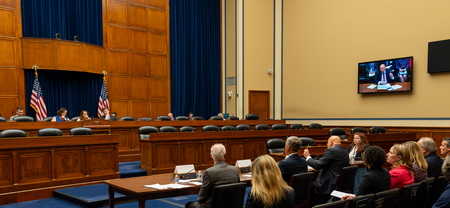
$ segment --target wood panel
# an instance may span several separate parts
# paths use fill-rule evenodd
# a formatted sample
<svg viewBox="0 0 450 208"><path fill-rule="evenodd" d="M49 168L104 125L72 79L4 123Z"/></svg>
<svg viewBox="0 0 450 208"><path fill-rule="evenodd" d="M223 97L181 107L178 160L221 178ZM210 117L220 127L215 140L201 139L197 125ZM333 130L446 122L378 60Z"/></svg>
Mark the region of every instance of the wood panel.
<svg viewBox="0 0 450 208"><path fill-rule="evenodd" d="M147 29L147 11L146 7L141 6L133 4L128 4L128 14L127 12L128 20L128 26L131 27L138 28Z"/></svg>
<svg viewBox="0 0 450 208"><path fill-rule="evenodd" d="M154 54L158 54L165 55L167 52L167 39L166 34L156 33L150 32L148 33L149 41L149 53Z"/></svg>
<svg viewBox="0 0 450 208"><path fill-rule="evenodd" d="M148 76L148 75L147 54L137 53L129 53L129 61L130 59L129 66L129 74L132 75L144 76Z"/></svg>
<svg viewBox="0 0 450 208"><path fill-rule="evenodd" d="M147 48L148 42L147 44L148 36L146 30L134 29L129 29L129 35L130 51L141 53L147 53Z"/></svg>
<svg viewBox="0 0 450 208"><path fill-rule="evenodd" d="M76 149L72 150L62 150L55 152L55 164L58 169L54 169L55 173L55 179L59 180L66 179L83 178L86 176L85 151L83 150Z"/></svg>
<svg viewBox="0 0 450 208"><path fill-rule="evenodd" d="M117 24L125 26L127 23L127 6L126 2L108 1L107 6L107 22L113 24Z"/></svg>
<svg viewBox="0 0 450 208"><path fill-rule="evenodd" d="M156 79L152 78L150 83L150 87L149 92L151 93L150 96L153 99L162 99L166 98L167 94L170 94L169 88L168 90L167 87L166 79Z"/></svg>
<svg viewBox="0 0 450 208"><path fill-rule="evenodd" d="M9 37L14 37L16 36L15 27L15 10L13 9L11 9L0 7L0 20L1 18L0 25L0 36Z"/></svg>
<svg viewBox="0 0 450 208"><path fill-rule="evenodd" d="M249 108L249 113L254 114L258 114L260 119L269 119L271 118L270 113L270 91L256 90L249 90L249 103L248 110Z"/></svg>
<svg viewBox="0 0 450 208"><path fill-rule="evenodd" d="M18 84L17 69L13 68L4 68L0 67L0 96L9 95L17 95L18 93ZM10 114L6 114L4 115L8 115Z"/></svg>
<svg viewBox="0 0 450 208"><path fill-rule="evenodd" d="M55 45L56 47L56 68L58 69L62 69L74 71L82 71L81 62L81 46L79 43L67 41L57 41Z"/></svg>
<svg viewBox="0 0 450 208"><path fill-rule="evenodd" d="M108 69L110 74L128 75L128 68L127 61L128 53L123 51L108 50Z"/></svg>
<svg viewBox="0 0 450 208"><path fill-rule="evenodd" d="M51 155L49 149L45 149L34 152L36 151L31 152L17 153L17 170L18 172L17 176L17 180L15 180L15 184L26 184L44 182L50 182L52 178L51 175Z"/></svg>
<svg viewBox="0 0 450 208"><path fill-rule="evenodd" d="M150 109L151 115L154 118L158 117L156 116L166 115L170 112L167 103L163 101L151 101Z"/></svg>
<svg viewBox="0 0 450 208"><path fill-rule="evenodd" d="M147 5L147 0L128 0L128 2L134 4Z"/></svg>
<svg viewBox="0 0 450 208"><path fill-rule="evenodd" d="M153 143L152 155L154 167L163 169L168 168L172 168L176 166L178 157L177 156L178 151L177 150L178 145L174 142L166 142L168 143L154 144Z"/></svg>
<svg viewBox="0 0 450 208"><path fill-rule="evenodd" d="M8 118L14 114L12 113L19 105L19 101L18 97L12 97L8 96L4 97L0 95L0 104L1 102L0 109L0 114L7 119L10 119Z"/></svg>
<svg viewBox="0 0 450 208"><path fill-rule="evenodd" d="M15 41L14 39L0 38L0 47L2 51L1 53L0 60L0 66L16 67L15 60L16 60L15 45Z"/></svg>
<svg viewBox="0 0 450 208"><path fill-rule="evenodd" d="M109 98L112 99L127 99L128 97L128 93L129 89L128 86L129 86L128 79L126 76L118 76L110 75L109 78L111 84L108 84L109 94Z"/></svg>
<svg viewBox="0 0 450 208"><path fill-rule="evenodd" d="M104 147L100 147L90 148L88 151L88 164L89 162L88 169L88 177L98 176L105 175L113 175L117 173L119 173L118 168L117 151L116 147L110 146L109 147L103 146Z"/></svg>
<svg viewBox="0 0 450 208"><path fill-rule="evenodd" d="M33 65L37 65L43 69L56 69L55 62L55 57L56 52L54 48L55 41L50 39L28 38L22 38L22 53L23 63L22 68L31 69Z"/></svg>
<svg viewBox="0 0 450 208"><path fill-rule="evenodd" d="M160 32L164 32L167 30L166 23L166 11L162 10L149 8L148 11L148 28L151 30Z"/></svg>
<svg viewBox="0 0 450 208"><path fill-rule="evenodd" d="M0 5L2 5L8 7L14 7L15 5L15 0L0 0Z"/></svg>
<svg viewBox="0 0 450 208"><path fill-rule="evenodd" d="M160 56L150 55L149 58L149 66L150 76L155 77L163 78L167 77L168 71L167 64L167 60L166 56Z"/></svg>
<svg viewBox="0 0 450 208"><path fill-rule="evenodd" d="M149 89L149 79L144 77L132 77L130 78L131 84L130 82L131 92L132 92L130 98L133 99L148 99L149 95L149 93L148 95L149 90L143 90L145 89Z"/></svg>
<svg viewBox="0 0 450 208"><path fill-rule="evenodd" d="M118 117L121 117L125 115L131 115L128 109L129 108L129 104L128 100L112 100L112 98L110 102L111 104L111 112L116 112L118 115Z"/></svg>
<svg viewBox="0 0 450 208"><path fill-rule="evenodd" d="M165 9L167 8L168 10L169 3L168 5L168 0L149 0L148 2L150 6L158 7L159 8Z"/></svg>
<svg viewBox="0 0 450 208"><path fill-rule="evenodd" d="M151 117L150 112L150 102L146 101L132 101L131 105L132 111L131 115L133 115L136 119L138 118L147 117Z"/></svg>
<svg viewBox="0 0 450 208"><path fill-rule="evenodd" d="M107 47L111 49L114 49L128 51L128 29L125 27L118 26L112 25L108 25L108 33L107 31L108 36L108 40Z"/></svg>
<svg viewBox="0 0 450 208"><path fill-rule="evenodd" d="M201 164L202 162L200 149L202 148L201 144L192 142L192 143L187 142L180 145L179 144L178 152L179 164L183 165L184 164Z"/></svg>
<svg viewBox="0 0 450 208"><path fill-rule="evenodd" d="M102 47L97 46L89 44L86 44L82 45L82 70L86 72L98 73L99 74L103 72L101 71L107 70L106 57L105 53L106 53L104 48Z"/></svg>
<svg viewBox="0 0 450 208"><path fill-rule="evenodd" d="M1 168L0 169L0 187L4 186L8 186L13 185L13 174L12 161L13 159L10 152L8 152L9 154L0 155L0 167L3 167Z"/></svg>

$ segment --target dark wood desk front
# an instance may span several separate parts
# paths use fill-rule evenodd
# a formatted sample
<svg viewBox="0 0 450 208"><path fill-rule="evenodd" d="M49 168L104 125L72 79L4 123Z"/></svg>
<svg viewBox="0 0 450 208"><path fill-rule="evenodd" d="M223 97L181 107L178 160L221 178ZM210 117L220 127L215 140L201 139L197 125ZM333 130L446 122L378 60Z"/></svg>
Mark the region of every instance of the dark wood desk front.
<svg viewBox="0 0 450 208"><path fill-rule="evenodd" d="M213 162L210 155L210 147L216 143L222 143L226 146L227 152L226 159L229 164L234 164L235 160L248 159L254 159L260 155L267 153L267 149L266 144L269 139L276 138L286 139L289 136L302 136L323 139L328 138L328 130L320 129L316 130L294 130L240 131L216 132L194 132L172 133L162 133L150 134L149 140L140 140L141 144L141 168L146 169L151 174L172 172L176 165L189 164L194 164L197 169L204 169L213 165Z"/></svg>
<svg viewBox="0 0 450 208"><path fill-rule="evenodd" d="M201 185L185 184L190 186L186 188L176 189L165 189L159 190L145 187L144 185L149 185L158 183L162 185L172 183L173 179L173 173L167 173L165 174L160 174L148 176L139 177L123 179L108 180L104 183L108 184L109 200L109 207L112 208L114 207L114 192L120 193L137 200L140 208L144 208L146 200L162 198L180 196L193 194L197 194L201 187ZM241 182L246 182L250 184L251 177L243 177L241 174Z"/></svg>
<svg viewBox="0 0 450 208"><path fill-rule="evenodd" d="M362 93L381 92L385 92L389 91L390 92L407 91L411 90L411 82L398 82L394 83L390 83L391 86L397 85L401 86L401 88L388 90L389 89L377 89L377 87L376 86L372 89L368 88L367 87L371 85L377 85L376 83L369 83L359 84L359 91Z"/></svg>
<svg viewBox="0 0 450 208"><path fill-rule="evenodd" d="M23 190L40 188L61 185L110 179L119 177L118 164L118 137L115 135L93 135L91 136L66 136L44 137L2 138L0 140L0 193L15 192Z"/></svg>

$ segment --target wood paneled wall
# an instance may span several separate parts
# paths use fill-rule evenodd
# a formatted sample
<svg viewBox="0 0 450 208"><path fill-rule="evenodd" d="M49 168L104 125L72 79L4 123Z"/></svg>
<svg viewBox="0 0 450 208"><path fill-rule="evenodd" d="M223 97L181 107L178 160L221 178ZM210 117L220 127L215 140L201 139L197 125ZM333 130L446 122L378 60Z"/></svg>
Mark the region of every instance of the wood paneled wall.
<svg viewBox="0 0 450 208"><path fill-rule="evenodd" d="M104 16L104 37L107 56L109 74L108 78L109 95L112 108L111 110L117 112L119 116L130 115L136 117L154 117L167 114L170 110L170 94L169 43L169 7L168 0L130 0L126 1L116 0L106 0Z"/></svg>
<svg viewBox="0 0 450 208"><path fill-rule="evenodd" d="M25 107L25 95L23 69L29 69L34 65L38 65L42 70L49 69L90 72L100 74L104 71L108 72L107 81L111 110L117 112L119 116L154 117L167 114L170 110L170 82L169 27L169 5L168 0L103 0L103 29L104 47L84 43L64 40L33 38L22 38L22 31L20 5L20 0L0 0L0 47L2 51L0 55L0 114L8 119L17 106Z"/></svg>

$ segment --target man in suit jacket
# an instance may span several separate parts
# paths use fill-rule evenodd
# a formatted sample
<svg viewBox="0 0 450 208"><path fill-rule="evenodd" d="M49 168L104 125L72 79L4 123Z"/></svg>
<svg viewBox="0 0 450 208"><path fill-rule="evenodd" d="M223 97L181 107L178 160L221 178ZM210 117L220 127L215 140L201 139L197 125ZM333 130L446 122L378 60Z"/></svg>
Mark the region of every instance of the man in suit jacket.
<svg viewBox="0 0 450 208"><path fill-rule="evenodd" d="M209 168L204 171L203 178L202 186L199 192L198 197L198 201L194 202L188 202L185 207L194 208L207 208L211 207L212 199L212 194L215 187L221 185L225 184L238 183L240 180L238 169L236 167L229 165L224 162L225 158L226 150L223 144L216 144L211 147L211 156L214 161L214 166Z"/></svg>
<svg viewBox="0 0 450 208"><path fill-rule="evenodd" d="M384 64L380 64L379 68L379 72L378 70L375 75L375 79L377 83L377 84L382 85L387 84L394 81L394 77L390 70L386 68L386 65Z"/></svg>
<svg viewBox="0 0 450 208"><path fill-rule="evenodd" d="M437 147L435 142L432 138L426 137L422 137L418 142L418 143L421 148L426 161L428 165L427 171L428 177L437 177L441 175L442 175L441 169L443 162L443 161L436 153Z"/></svg>
<svg viewBox="0 0 450 208"><path fill-rule="evenodd" d="M102 109L103 115L100 117L99 118L106 120L115 121L118 119L115 116L111 115L109 110L108 108L104 108Z"/></svg>
<svg viewBox="0 0 450 208"><path fill-rule="evenodd" d="M292 175L307 172L307 167L306 160L299 155L298 156L298 152L302 143L300 139L299 138L295 136L290 136L286 141L285 150L284 148L284 153L288 155L286 157L284 160L280 161L278 165L281 171L283 179L289 184L289 183L291 179Z"/></svg>
<svg viewBox="0 0 450 208"><path fill-rule="evenodd" d="M329 198L331 193L335 188L337 183L337 179L341 172L342 168L349 165L349 159L347 151L341 146L341 141L340 137L336 136L332 136L328 139L327 148L322 157L317 161L311 158L310 154L308 149L305 149L303 154L306 158L307 164L316 170L321 169L317 177L314 182L313 186L312 199L314 199L312 203L314 205L326 203Z"/></svg>

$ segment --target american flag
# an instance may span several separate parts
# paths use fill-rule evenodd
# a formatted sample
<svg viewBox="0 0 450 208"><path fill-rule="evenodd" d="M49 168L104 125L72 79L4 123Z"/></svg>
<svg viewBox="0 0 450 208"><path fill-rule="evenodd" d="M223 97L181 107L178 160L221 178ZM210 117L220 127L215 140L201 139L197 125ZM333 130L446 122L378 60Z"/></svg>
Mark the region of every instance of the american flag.
<svg viewBox="0 0 450 208"><path fill-rule="evenodd" d="M30 105L36 112L36 119L38 120L42 120L47 117L47 111L46 106L42 92L38 78L37 73L36 71L35 75L36 74L34 81L33 87L31 95Z"/></svg>
<svg viewBox="0 0 450 208"><path fill-rule="evenodd" d="M107 90L105 76L103 79L102 89L101 87L101 92L98 103L98 111L97 113L99 117L103 115L102 109L105 108L109 108L108 94Z"/></svg>

